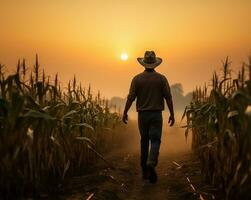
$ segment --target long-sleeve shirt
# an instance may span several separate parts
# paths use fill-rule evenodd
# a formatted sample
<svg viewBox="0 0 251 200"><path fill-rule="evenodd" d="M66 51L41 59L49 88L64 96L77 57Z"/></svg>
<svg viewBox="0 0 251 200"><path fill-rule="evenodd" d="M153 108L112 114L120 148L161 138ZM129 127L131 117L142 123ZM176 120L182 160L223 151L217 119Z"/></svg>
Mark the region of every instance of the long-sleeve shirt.
<svg viewBox="0 0 251 200"><path fill-rule="evenodd" d="M136 104L136 108L138 112L141 111L160 111L164 110L164 99L168 99L168 100L172 101L172 98L169 84L165 76L155 71L146 71L145 69L145 71L135 76L132 81L131 84L128 97L127 100L132 102L137 98Z"/></svg>

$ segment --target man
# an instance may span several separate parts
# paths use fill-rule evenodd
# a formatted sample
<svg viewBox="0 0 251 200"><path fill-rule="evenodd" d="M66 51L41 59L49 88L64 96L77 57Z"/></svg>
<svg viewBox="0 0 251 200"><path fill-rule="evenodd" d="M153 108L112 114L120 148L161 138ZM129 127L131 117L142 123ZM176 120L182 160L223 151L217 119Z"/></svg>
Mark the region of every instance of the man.
<svg viewBox="0 0 251 200"><path fill-rule="evenodd" d="M169 84L165 76L155 71L156 67L162 63L162 59L155 55L154 51L146 51L144 57L145 58L137 58L138 62L146 69L143 72L135 76L132 80L129 93L125 107L123 115L123 122L127 124L128 118L127 113L131 106L134 100L137 98L136 106L138 114L138 125L141 137L141 160L142 174L144 179L148 179L152 183L157 183L157 174L155 168L157 165L160 146L161 141L162 127L162 110L164 110L164 99L165 99L169 109L170 113L169 122L172 127L175 121L174 116L172 98ZM149 140L151 144L149 153Z"/></svg>

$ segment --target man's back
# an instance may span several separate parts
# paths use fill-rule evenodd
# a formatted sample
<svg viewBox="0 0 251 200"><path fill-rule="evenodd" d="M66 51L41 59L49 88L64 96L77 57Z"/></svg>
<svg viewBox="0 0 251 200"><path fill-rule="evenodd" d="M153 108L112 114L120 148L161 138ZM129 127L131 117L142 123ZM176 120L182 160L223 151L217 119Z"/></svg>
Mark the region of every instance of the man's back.
<svg viewBox="0 0 251 200"><path fill-rule="evenodd" d="M141 137L141 159L142 175L143 179L148 179L152 183L156 183L157 179L157 174L154 168L157 166L158 160L159 150L161 141L162 127L162 111L164 108L164 99L166 100L170 113L169 122L172 127L175 121L174 116L172 99L169 85L167 80L164 75L162 75L159 73L155 72L154 68L161 64L162 59L155 55L154 51L146 51L144 57L145 58L137 58L138 62L145 67L145 71L135 76L132 81L129 93L125 107L123 115L123 122L127 124L128 118L127 113L131 106L133 101L137 98L137 103L136 103L138 114L138 125ZM151 147L149 152L149 142L151 142Z"/></svg>
<svg viewBox="0 0 251 200"><path fill-rule="evenodd" d="M145 70L145 71L135 76L132 81L130 91L128 98L132 100L132 101L136 98L137 98L136 107L137 107L137 111L159 111L164 110L164 98L171 98L170 89L168 82L164 75L162 75L159 73L153 70Z"/></svg>

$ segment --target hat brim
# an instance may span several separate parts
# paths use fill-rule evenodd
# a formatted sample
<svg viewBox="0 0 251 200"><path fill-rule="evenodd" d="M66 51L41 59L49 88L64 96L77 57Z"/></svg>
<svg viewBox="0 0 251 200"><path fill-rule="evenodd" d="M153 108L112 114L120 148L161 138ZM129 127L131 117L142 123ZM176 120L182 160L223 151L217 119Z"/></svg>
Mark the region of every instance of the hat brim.
<svg viewBox="0 0 251 200"><path fill-rule="evenodd" d="M144 62L144 58L139 57L138 59L137 57L138 62L143 66L148 69L153 69L160 65L162 63L162 59L158 57L156 57L156 62L152 63L151 64L147 63Z"/></svg>

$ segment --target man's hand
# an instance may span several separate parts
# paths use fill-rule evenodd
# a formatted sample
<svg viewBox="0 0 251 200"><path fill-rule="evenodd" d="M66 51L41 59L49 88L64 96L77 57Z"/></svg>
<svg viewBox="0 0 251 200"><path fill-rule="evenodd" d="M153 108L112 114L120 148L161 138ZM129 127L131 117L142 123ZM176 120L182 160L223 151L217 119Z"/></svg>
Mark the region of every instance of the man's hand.
<svg viewBox="0 0 251 200"><path fill-rule="evenodd" d="M128 121L128 115L125 113L124 112L122 119L122 120L126 125Z"/></svg>
<svg viewBox="0 0 251 200"><path fill-rule="evenodd" d="M171 127L174 125L175 121L175 119L173 115L172 114L169 118L168 124L169 122L170 126Z"/></svg>

